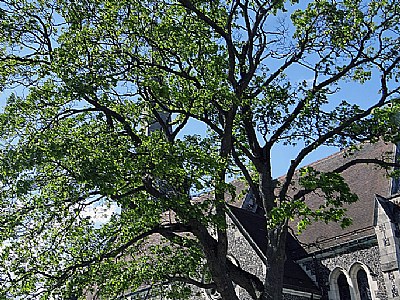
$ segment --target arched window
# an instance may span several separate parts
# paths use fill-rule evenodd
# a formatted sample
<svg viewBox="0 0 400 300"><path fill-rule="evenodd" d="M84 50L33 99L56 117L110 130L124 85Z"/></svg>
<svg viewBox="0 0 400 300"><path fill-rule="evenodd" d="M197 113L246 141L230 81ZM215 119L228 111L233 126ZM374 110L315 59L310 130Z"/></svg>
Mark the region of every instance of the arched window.
<svg viewBox="0 0 400 300"><path fill-rule="evenodd" d="M338 287L340 300L351 300L350 288L346 277L342 272L338 277L337 280L337 285Z"/></svg>
<svg viewBox="0 0 400 300"><path fill-rule="evenodd" d="M370 288L368 281L368 277L367 274L364 269L359 269L356 276L357 284L360 297L360 300L372 300L372 298Z"/></svg>
<svg viewBox="0 0 400 300"><path fill-rule="evenodd" d="M357 300L374 300L373 293L372 291L376 290L377 288L372 280L368 267L364 264L359 262L355 262L351 267L349 273Z"/></svg>

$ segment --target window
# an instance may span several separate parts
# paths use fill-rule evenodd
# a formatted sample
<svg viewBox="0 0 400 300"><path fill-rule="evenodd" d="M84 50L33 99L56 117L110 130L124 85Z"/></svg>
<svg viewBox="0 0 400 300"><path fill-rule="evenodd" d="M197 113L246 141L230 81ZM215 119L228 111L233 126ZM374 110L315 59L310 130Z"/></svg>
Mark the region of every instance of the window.
<svg viewBox="0 0 400 300"><path fill-rule="evenodd" d="M360 262L356 262L352 264L349 270L345 270L344 268L338 267L333 270L329 276L330 288L328 295L330 300L375 300L374 291L378 290L376 282L372 280L371 274L367 266Z"/></svg>
<svg viewBox="0 0 400 300"><path fill-rule="evenodd" d="M347 272L347 271L342 268L338 267L332 271L329 278L330 283L329 300L352 300L356 299L353 294L353 287L350 283L350 277Z"/></svg>
<svg viewBox="0 0 400 300"><path fill-rule="evenodd" d="M351 267L349 273L354 290L355 298L357 300L371 300L375 299L372 291L377 289L373 282L368 268L365 264L359 262L355 262Z"/></svg>
<svg viewBox="0 0 400 300"><path fill-rule="evenodd" d="M342 300L351 300L350 288L346 277L342 272L338 277L337 280L337 284L339 292L339 299Z"/></svg>
<svg viewBox="0 0 400 300"><path fill-rule="evenodd" d="M367 274L364 269L359 269L357 273L357 279L356 277L358 289L360 297L360 300L372 300L369 283L368 282L368 278Z"/></svg>

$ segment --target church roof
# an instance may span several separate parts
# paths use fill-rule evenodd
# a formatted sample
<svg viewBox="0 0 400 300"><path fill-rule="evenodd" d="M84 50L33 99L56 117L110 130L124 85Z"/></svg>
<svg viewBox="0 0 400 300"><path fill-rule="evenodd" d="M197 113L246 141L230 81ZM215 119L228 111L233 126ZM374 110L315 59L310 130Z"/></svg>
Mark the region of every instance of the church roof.
<svg viewBox="0 0 400 300"><path fill-rule="evenodd" d="M305 248L309 253L326 249L336 245L362 239L375 234L374 228L375 200L375 194L389 196L391 192L391 180L387 175L387 171L372 164L359 164L353 166L342 172L343 177L349 186L352 192L358 195L359 200L351 205L346 205L348 217L352 218L353 222L349 227L342 229L339 224L333 222L326 224L323 222L317 222L312 224L303 232L297 236L301 243L306 244ZM365 144L362 148L353 155L347 157L345 151L339 152L310 165L317 170L326 172L331 171L349 161L354 159L365 158L389 159L393 162L393 157L394 145L380 142L374 144ZM307 204L313 208L317 208L323 199L315 195L310 195L306 197ZM290 224L296 232L295 224Z"/></svg>
<svg viewBox="0 0 400 300"><path fill-rule="evenodd" d="M325 250L342 244L371 237L375 235L374 225L375 209L375 194L391 197L392 179L388 177L387 171L374 164L356 164L343 171L341 174L349 186L352 192L358 195L359 200L352 204L345 206L347 210L346 215L352 219L352 225L344 229L340 225L339 223L331 222L327 224L321 221L311 224L302 233L295 236L307 253L297 251L297 258L307 254ZM382 159L393 162L395 149L394 144L381 142L373 144L364 144L361 149L350 155L348 151L344 150L322 159L311 164L309 166L319 171L326 172L332 171L350 161L356 159ZM318 208L324 199L314 194L306 195L306 200L309 206L314 209ZM237 194L246 189L245 184L239 181L232 183L237 187ZM297 232L296 221L289 223L293 233ZM241 205L242 199L238 199L230 204L237 207ZM257 220L249 216L250 220L243 220L243 222L257 222ZM251 232L258 236L256 229ZM284 176L277 179L282 182ZM261 215L263 211L257 210Z"/></svg>

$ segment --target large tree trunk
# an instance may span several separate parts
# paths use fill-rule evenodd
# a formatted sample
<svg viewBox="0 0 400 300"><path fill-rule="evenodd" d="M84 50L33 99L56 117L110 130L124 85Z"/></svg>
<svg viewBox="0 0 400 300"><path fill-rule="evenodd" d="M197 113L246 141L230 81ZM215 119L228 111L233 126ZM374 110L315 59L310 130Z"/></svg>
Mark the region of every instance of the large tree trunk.
<svg viewBox="0 0 400 300"><path fill-rule="evenodd" d="M281 226L276 228L268 230L267 233L268 242L266 254L268 263L266 270L266 274L265 279L263 300L282 300L283 283L284 271L284 266L286 259L285 245L286 241L287 230L286 226Z"/></svg>
<svg viewBox="0 0 400 300"><path fill-rule="evenodd" d="M217 290L222 298L220 299L229 300L238 300L234 286L230 275L229 275L226 263L223 261L225 258L214 257L212 258L208 257L210 270L213 280L217 286Z"/></svg>
<svg viewBox="0 0 400 300"><path fill-rule="evenodd" d="M216 286L216 288L220 295L222 299L227 300L238 300L232 280L232 279L229 273L229 262L227 261L226 252L227 250L226 245L221 246L221 243L214 239L209 233L206 227L201 223L197 220L193 219L190 222L193 229L193 232L202 244L204 252L212 279Z"/></svg>
<svg viewBox="0 0 400 300"><path fill-rule="evenodd" d="M267 248L265 253L267 262L266 270L266 274L264 282L264 293L260 299L265 300L282 300L283 282L284 266L286 259L286 255L285 248L287 232L287 226L282 219L281 223L268 225L272 227L267 229ZM266 215L267 223L271 213L276 207L277 203L276 202L277 197L275 194L276 188L276 184L272 177L270 161L270 152L265 150L263 154L264 158L257 166L259 173L259 189L260 203L263 207Z"/></svg>

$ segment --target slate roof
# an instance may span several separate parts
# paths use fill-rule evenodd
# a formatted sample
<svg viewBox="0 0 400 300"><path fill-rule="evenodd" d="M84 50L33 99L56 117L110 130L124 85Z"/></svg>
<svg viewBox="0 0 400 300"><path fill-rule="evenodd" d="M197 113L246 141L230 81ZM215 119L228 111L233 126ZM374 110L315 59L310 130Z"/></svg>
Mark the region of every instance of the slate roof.
<svg viewBox="0 0 400 300"><path fill-rule="evenodd" d="M327 224L323 222L317 222L308 226L306 230L296 237L307 252L308 254L327 249L348 242L374 236L375 195L378 194L386 197L390 197L392 179L387 176L387 171L374 164L359 164L351 167L341 173L351 190L358 195L359 200L355 203L345 206L347 209L347 216L351 217L353 221L352 225L344 229L337 223L331 222ZM373 144L364 144L360 150L349 156L348 150L344 150L308 165L319 171L328 172L333 170L347 162L354 159L367 158L385 159L387 161L394 161L394 153L395 149L394 144L381 142ZM308 205L312 208L318 208L323 199L313 194L306 197ZM244 183L239 181L234 182L238 194L246 188ZM243 199L235 199L235 201L229 204L239 208ZM290 224L294 232L297 232L295 221ZM277 179L282 182L284 176ZM302 254L299 249L297 254ZM252 219L250 222L258 222ZM302 255L297 255L298 259Z"/></svg>
<svg viewBox="0 0 400 300"><path fill-rule="evenodd" d="M309 253L326 249L333 246L355 240L375 235L374 227L375 195L378 194L386 196L390 196L391 180L387 175L387 171L372 164L360 164L350 167L341 174L349 186L352 192L357 194L359 198L357 202L346 206L347 210L347 216L351 217L353 221L352 225L344 229L341 228L339 224L333 222L326 224L323 222L318 222L311 225L301 234L297 237L301 242L310 246L305 248ZM393 161L394 145L380 142L374 144L365 144L362 149L351 156L345 157L346 152L342 151L309 165L320 171L331 171L344 163L356 158L376 158L381 159L384 157ZM310 207L317 208L322 199L314 195L310 195L305 198ZM290 225L295 228L295 223Z"/></svg>

